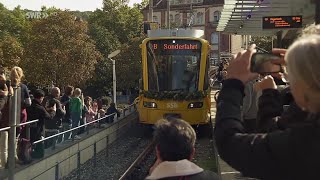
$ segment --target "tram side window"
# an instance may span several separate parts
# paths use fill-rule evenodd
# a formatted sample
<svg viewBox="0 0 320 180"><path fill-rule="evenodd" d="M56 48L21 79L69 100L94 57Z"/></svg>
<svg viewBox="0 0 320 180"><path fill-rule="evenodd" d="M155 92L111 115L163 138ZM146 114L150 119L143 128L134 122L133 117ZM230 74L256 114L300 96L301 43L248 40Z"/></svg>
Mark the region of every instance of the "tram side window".
<svg viewBox="0 0 320 180"><path fill-rule="evenodd" d="M147 50L147 55L148 75L148 87L149 85L148 89L152 91L159 91L158 75L157 72L157 66L155 62L156 61L155 56L153 53L153 52L149 46L147 46L148 52Z"/></svg>

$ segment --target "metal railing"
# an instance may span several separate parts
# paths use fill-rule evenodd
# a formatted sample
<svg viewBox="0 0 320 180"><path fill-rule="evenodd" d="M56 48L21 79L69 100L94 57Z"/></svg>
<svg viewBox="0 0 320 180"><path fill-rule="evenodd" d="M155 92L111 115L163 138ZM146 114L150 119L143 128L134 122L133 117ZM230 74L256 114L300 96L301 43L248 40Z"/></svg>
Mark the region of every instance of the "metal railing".
<svg viewBox="0 0 320 180"><path fill-rule="evenodd" d="M132 120L125 123L120 126L120 121L122 120L119 120L107 127L106 129L110 128L116 124L119 126L116 129L105 136L95 141L91 144L79 150L75 153L70 155L59 162L56 162L56 164L46 169L46 170L31 179L35 179L39 178L46 173L51 170L54 170L55 178L55 180L59 180L61 179L60 172L60 164L64 163L66 161L75 156L77 156L77 168L76 166L77 179L80 179L81 175L81 152L88 149L88 148L93 147L93 163L94 169L97 165L97 143L101 142L103 140L107 141L106 142L105 155L107 158L109 154L108 149L110 143L110 136L116 133L117 135L115 139L115 140L120 137L121 137L121 133L119 133L120 130L129 125L132 123ZM53 137L56 137L64 133L62 131L61 133L53 135L41 140L37 141L34 142L34 144L40 143ZM92 123L101 121L101 120L109 117L116 114L117 113L114 113L98 119L87 124L92 124ZM126 108L130 112L132 112L131 108L136 106L133 104ZM80 128L80 125L79 127L68 130L70 132L73 130ZM123 113L123 119L126 117L125 110ZM126 115L131 115L131 113L130 113ZM81 125L82 128L85 125Z"/></svg>
<svg viewBox="0 0 320 180"><path fill-rule="evenodd" d="M35 123L39 121L39 119L34 120L28 121L24 123L16 124L15 126L11 126L14 127L18 127L26 125L29 125ZM0 132L10 130L11 127L8 127L10 126L2 128L1 127Z"/></svg>
<svg viewBox="0 0 320 180"><path fill-rule="evenodd" d="M19 119L19 115L18 115L21 111L19 104L18 106L19 99L21 96L21 88L19 87L12 87L13 89L13 95L8 97L9 107L9 126L0 129L0 132L7 131L8 131L8 160L7 158L8 164L8 179L10 180L14 180L15 169L16 165L16 158L15 160L16 152L16 127L25 126L26 126L26 133L27 139L30 139L30 124L35 123L39 121L38 119L17 124L17 122ZM55 138L60 135L70 132L94 123L99 122L103 119L108 118L115 115L116 114L111 114L91 122L63 132L50 136L38 141L32 143L34 145L49 139ZM127 110L131 111L132 106L135 106L135 104L131 104L130 106L124 109L123 110L123 114L125 118L126 112ZM89 130L90 129L88 129L87 134Z"/></svg>
<svg viewBox="0 0 320 180"><path fill-rule="evenodd" d="M44 138L40 140L36 141L32 143L34 145L45 141L65 134L70 132L74 132L74 131L87 126L94 123L99 122L104 119L109 118L113 116L117 118L117 113L112 113L114 114L110 114L96 120L84 124L68 130L52 135ZM128 107L124 109L123 110L123 117L125 117L125 114L126 110L130 110L128 111L131 112L131 107L135 106L135 104L132 104ZM87 134L89 134L89 128L87 128ZM72 141L74 141L74 136L72 136ZM54 150L54 147L53 148Z"/></svg>

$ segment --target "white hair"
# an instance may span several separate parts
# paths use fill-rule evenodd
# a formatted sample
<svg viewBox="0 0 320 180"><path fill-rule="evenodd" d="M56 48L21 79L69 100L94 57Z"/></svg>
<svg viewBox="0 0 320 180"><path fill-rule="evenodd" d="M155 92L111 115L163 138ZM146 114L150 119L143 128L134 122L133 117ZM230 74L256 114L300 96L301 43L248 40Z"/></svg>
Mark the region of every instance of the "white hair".
<svg viewBox="0 0 320 180"><path fill-rule="evenodd" d="M308 26L302 30L302 32L301 37L305 37L310 35L314 35L316 34L320 35L320 24L316 25L317 24L312 24Z"/></svg>
<svg viewBox="0 0 320 180"><path fill-rule="evenodd" d="M287 64L289 77L290 79L290 83L295 83L295 81L300 81L307 85L309 92L305 93L313 97L308 97L312 100L319 100L320 96L320 39L320 35L309 35L311 36L306 36L299 39L291 45L286 54L285 59Z"/></svg>

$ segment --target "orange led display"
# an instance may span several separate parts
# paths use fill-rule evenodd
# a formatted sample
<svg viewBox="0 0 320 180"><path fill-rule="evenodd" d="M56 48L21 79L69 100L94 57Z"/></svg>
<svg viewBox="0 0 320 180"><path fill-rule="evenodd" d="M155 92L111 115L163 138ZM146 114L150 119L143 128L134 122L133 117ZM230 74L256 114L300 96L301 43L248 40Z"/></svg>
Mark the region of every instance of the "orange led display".
<svg viewBox="0 0 320 180"><path fill-rule="evenodd" d="M273 16L271 17L263 17L263 29L277 29L294 28L302 28L302 16Z"/></svg>

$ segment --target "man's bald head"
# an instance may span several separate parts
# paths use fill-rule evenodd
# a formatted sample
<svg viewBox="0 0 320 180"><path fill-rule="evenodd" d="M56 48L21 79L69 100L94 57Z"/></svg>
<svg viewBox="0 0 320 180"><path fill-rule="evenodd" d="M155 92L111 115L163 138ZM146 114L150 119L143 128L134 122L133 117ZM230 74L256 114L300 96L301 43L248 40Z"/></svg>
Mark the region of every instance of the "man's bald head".
<svg viewBox="0 0 320 180"><path fill-rule="evenodd" d="M61 97L60 96L60 89L57 87L55 87L51 89L51 95L57 98Z"/></svg>

